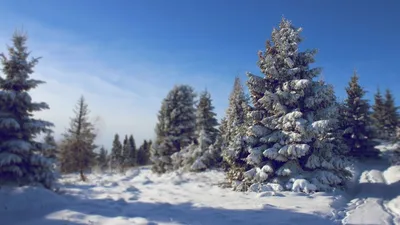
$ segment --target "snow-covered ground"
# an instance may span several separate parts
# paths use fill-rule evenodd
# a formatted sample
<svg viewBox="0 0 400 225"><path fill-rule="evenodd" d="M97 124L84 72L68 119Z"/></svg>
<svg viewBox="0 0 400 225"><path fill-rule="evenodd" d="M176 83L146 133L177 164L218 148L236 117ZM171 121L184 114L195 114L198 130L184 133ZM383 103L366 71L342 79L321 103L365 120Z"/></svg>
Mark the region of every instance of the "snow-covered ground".
<svg viewBox="0 0 400 225"><path fill-rule="evenodd" d="M398 144L385 143L377 146L377 147L382 153L382 159L378 160L365 160L358 165L358 170L356 174L356 179L358 176L358 182L350 192L348 198L352 199L342 211L345 215L342 221L345 224L400 224L400 166L390 166L389 162L392 155L390 152L399 147Z"/></svg>
<svg viewBox="0 0 400 225"><path fill-rule="evenodd" d="M88 176L89 182L85 183L78 181L79 175L65 176L62 180L64 193L59 195L43 189L28 187L14 189L2 189L0 193L1 204L0 215L1 224L26 225L64 224L68 225L87 224L107 224L111 225L126 224L214 224L218 225L229 224L265 224L267 220L269 224L334 224L330 219L331 213L330 205L335 201L337 197L320 193L308 196L304 194L286 193L269 196L265 193L239 193L218 187L217 183L223 181L224 175L220 172L213 171L202 173L172 173L161 176L154 175L148 168L142 168L138 170L131 170L124 175L114 174L92 174Z"/></svg>
<svg viewBox="0 0 400 225"><path fill-rule="evenodd" d="M217 184L223 181L225 175L221 172L213 171L201 173L171 173L160 176L154 174L146 167L130 170L125 175L108 173L88 175L89 181L84 183L79 181L79 175L66 175L61 180L61 193L57 194L41 188L33 187L22 187L18 188L0 187L0 224L9 225L40 225L53 224L57 225L106 224L112 225L131 224L185 224L202 225L213 224L217 225L232 224L305 224L309 225L318 224L400 224L400 166L388 167L388 163L383 160L370 160L360 164L356 172L355 183L348 193L339 193L333 194L319 193L308 195L300 193L283 192L279 193L270 192L258 193L252 192L242 193L220 188ZM380 146L382 151L391 147L386 146Z"/></svg>

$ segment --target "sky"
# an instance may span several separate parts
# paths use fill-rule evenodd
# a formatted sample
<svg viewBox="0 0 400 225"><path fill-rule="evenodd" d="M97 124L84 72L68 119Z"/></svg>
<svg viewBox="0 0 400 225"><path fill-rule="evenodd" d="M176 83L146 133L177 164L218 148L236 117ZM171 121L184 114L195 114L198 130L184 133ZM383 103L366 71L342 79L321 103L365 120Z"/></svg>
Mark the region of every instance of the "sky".
<svg viewBox="0 0 400 225"><path fill-rule="evenodd" d="M110 148L115 132L121 135L133 134L138 144L144 139L154 138L154 130L161 101L175 84L190 84L199 92L206 89L211 93L218 118L222 117L228 105L228 99L235 76L239 76L244 84L247 71L261 76L256 64L258 50L265 50L265 41L270 38L271 30L277 26L283 16L292 21L294 26L302 27L304 40L300 45L301 50L314 48L319 50L315 65L324 68L320 78L333 85L339 99L345 98L345 88L354 70L360 75L360 83L368 91L367 96L371 100L378 87L383 90L387 88L391 89L399 106L400 102L400 70L398 66L400 62L400 31L398 27L400 20L400 1L393 0L377 1L344 0L332 1L305 0L301 1L226 0L133 0L74 0L64 1L42 0L37 1L23 0L0 0L0 51L4 53L14 31L23 29L28 35L28 45L34 57L42 57L32 77L48 82L31 92L34 101L46 101L51 108L36 115L41 118L55 123L56 140L68 126L75 104L82 94L89 104L90 114L98 129L97 144Z"/></svg>

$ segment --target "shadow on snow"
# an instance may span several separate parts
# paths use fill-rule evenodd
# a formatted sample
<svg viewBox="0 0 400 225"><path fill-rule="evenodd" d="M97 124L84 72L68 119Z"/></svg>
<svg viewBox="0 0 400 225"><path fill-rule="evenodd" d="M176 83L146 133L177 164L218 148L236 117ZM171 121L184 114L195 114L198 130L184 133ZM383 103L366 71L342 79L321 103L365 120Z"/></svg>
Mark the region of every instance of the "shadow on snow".
<svg viewBox="0 0 400 225"><path fill-rule="evenodd" d="M297 224L305 224L309 225L316 224L335 224L332 220L318 215L308 214L279 209L269 205L259 210L251 209L240 209L242 210L205 207L195 207L191 202L178 204L141 202L138 201L128 202L122 199L117 200L109 199L79 199L74 196L64 195L69 200L66 204L53 207L48 207L36 212L30 212L31 215L25 215L22 212L19 218L14 218L18 215L14 213L0 215L2 224L16 224L67 225L97 224L96 222L86 221L83 223L71 221L67 218L53 219L45 216L63 210L71 211L77 213L72 217L81 221L84 215L99 216L105 217L109 219L118 217L127 219L127 223L135 221L129 221L129 218L145 218L149 224L153 225L161 223L198 224L216 225L233 224L278 224L282 225Z"/></svg>

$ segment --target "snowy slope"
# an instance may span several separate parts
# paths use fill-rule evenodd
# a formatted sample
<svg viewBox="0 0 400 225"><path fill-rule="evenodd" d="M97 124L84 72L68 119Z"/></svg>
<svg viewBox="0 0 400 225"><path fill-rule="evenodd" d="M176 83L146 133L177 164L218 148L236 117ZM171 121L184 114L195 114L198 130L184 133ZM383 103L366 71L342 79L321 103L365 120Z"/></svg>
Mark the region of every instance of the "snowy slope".
<svg viewBox="0 0 400 225"><path fill-rule="evenodd" d="M80 183L77 175L65 176L62 181L64 194L58 195L42 189L25 187L16 189L0 189L1 204L0 217L3 224L28 225L64 224L68 225L81 224L107 224L111 225L126 224L214 224L218 225L231 224L333 224L329 217L332 215L330 205L337 199L332 196L324 194L307 195L291 193L285 193L270 197L257 193L240 193L221 188L214 184L223 180L223 173L214 171L196 174L192 173L185 174L173 173L160 176L153 174L146 168L129 171L126 175L110 174L89 174L89 183Z"/></svg>
<svg viewBox="0 0 400 225"><path fill-rule="evenodd" d="M364 171L360 178L359 192L350 203L347 209L347 215L343 220L343 224L400 224L400 200L400 166L394 166L383 171L375 170Z"/></svg>
<svg viewBox="0 0 400 225"><path fill-rule="evenodd" d="M393 149L398 148L398 144L385 143L377 146L382 151L382 159L378 160L365 160L358 165L358 172L355 173L358 178L358 183L354 186L354 190L349 197L351 199L346 208L342 210L346 215L341 222L345 224L400 224L400 166L390 166L389 162L391 155L390 153Z"/></svg>

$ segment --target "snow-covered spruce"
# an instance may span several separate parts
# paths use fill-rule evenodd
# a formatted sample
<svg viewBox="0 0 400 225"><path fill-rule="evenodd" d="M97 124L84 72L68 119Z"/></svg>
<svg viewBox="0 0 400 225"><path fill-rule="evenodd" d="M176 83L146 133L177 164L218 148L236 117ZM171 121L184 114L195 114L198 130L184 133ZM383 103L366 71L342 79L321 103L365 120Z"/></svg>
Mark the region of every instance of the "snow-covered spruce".
<svg viewBox="0 0 400 225"><path fill-rule="evenodd" d="M199 104L197 105L196 118L196 132L197 140L192 144L183 150L184 151L174 153L172 157L174 166L174 168L184 167L182 168L193 171L200 171L204 170L208 168L215 167L217 162L219 161L218 156L219 158L220 153L218 152L220 149L216 147L215 143L217 140L219 133L218 129L215 128L218 124L215 113L213 112L214 108L212 102L210 94L206 91L200 94Z"/></svg>
<svg viewBox="0 0 400 225"><path fill-rule="evenodd" d="M252 183L278 183L292 190L291 179L304 179L316 186L316 190L326 190L343 185L351 174L346 168L347 164L343 154L346 149L340 138L340 134L335 131L338 126L338 109L333 88L321 81L314 80L320 72L320 68L309 68L309 64L314 62L315 50L299 51L298 46L302 40L300 36L301 28L297 29L287 19L282 19L278 29L272 29L272 41L267 41L265 53L260 52L258 65L265 76L261 77L248 73L248 85L251 96L253 107L249 114L252 119L252 124L248 131L248 136L246 141L249 146L247 159L247 163L253 168L246 172L243 182Z"/></svg>
<svg viewBox="0 0 400 225"><path fill-rule="evenodd" d="M397 111L398 107L395 106L394 99L389 89L386 90L385 97L383 97L381 93L379 87L377 92L374 96L375 103L372 107L373 110L372 115L376 130L376 137L387 140L392 140L396 138L396 130L400 123L400 117Z"/></svg>
<svg viewBox="0 0 400 225"><path fill-rule="evenodd" d="M387 89L385 95L385 100L384 104L385 112L385 116L383 122L384 132L389 140L393 140L396 139L396 130L400 123L400 116L398 112L398 107L396 107L394 97L389 89Z"/></svg>
<svg viewBox="0 0 400 225"><path fill-rule="evenodd" d="M340 121L342 125L341 125L344 132L343 135L346 143L349 147L350 151L349 153L353 156L360 157L375 157L375 158L379 156L379 150L373 147L379 143L372 140L373 137L372 132L372 128L373 124L371 119L369 115L369 108L368 100L364 99L365 92L358 82L359 78L355 71L347 88L346 87L347 97L340 111L341 117Z"/></svg>
<svg viewBox="0 0 400 225"><path fill-rule="evenodd" d="M0 183L16 183L20 185L36 183L42 183L45 187L51 188L55 177L53 163L43 154L52 147L42 142L35 141L35 138L43 132L51 132L50 127L54 125L49 122L33 118L32 112L44 110L49 108L47 104L43 102L33 102L31 97L28 92L44 82L38 80L30 79L34 67L38 62L38 58L28 59L30 54L26 46L27 39L25 35L15 33L12 40L14 45L9 48L8 56L1 54L2 71L5 77L0 77Z"/></svg>
<svg viewBox="0 0 400 225"><path fill-rule="evenodd" d="M158 122L156 126L156 140L151 149L151 159L153 163L153 171L157 173L164 173L173 169L173 165L171 159L171 155L180 151L195 141L196 137L195 133L196 119L194 104L195 93L192 87L187 85L177 85L171 90L163 101L158 116Z"/></svg>
<svg viewBox="0 0 400 225"><path fill-rule="evenodd" d="M214 106L212 105L212 101L210 93L207 91L205 91L200 94L199 101L196 111L196 133L197 137L200 137L200 133L203 132L207 135L208 139L206 145L210 145L215 142L217 137L219 133L218 129L216 128L219 124L216 118L216 114L214 111Z"/></svg>

